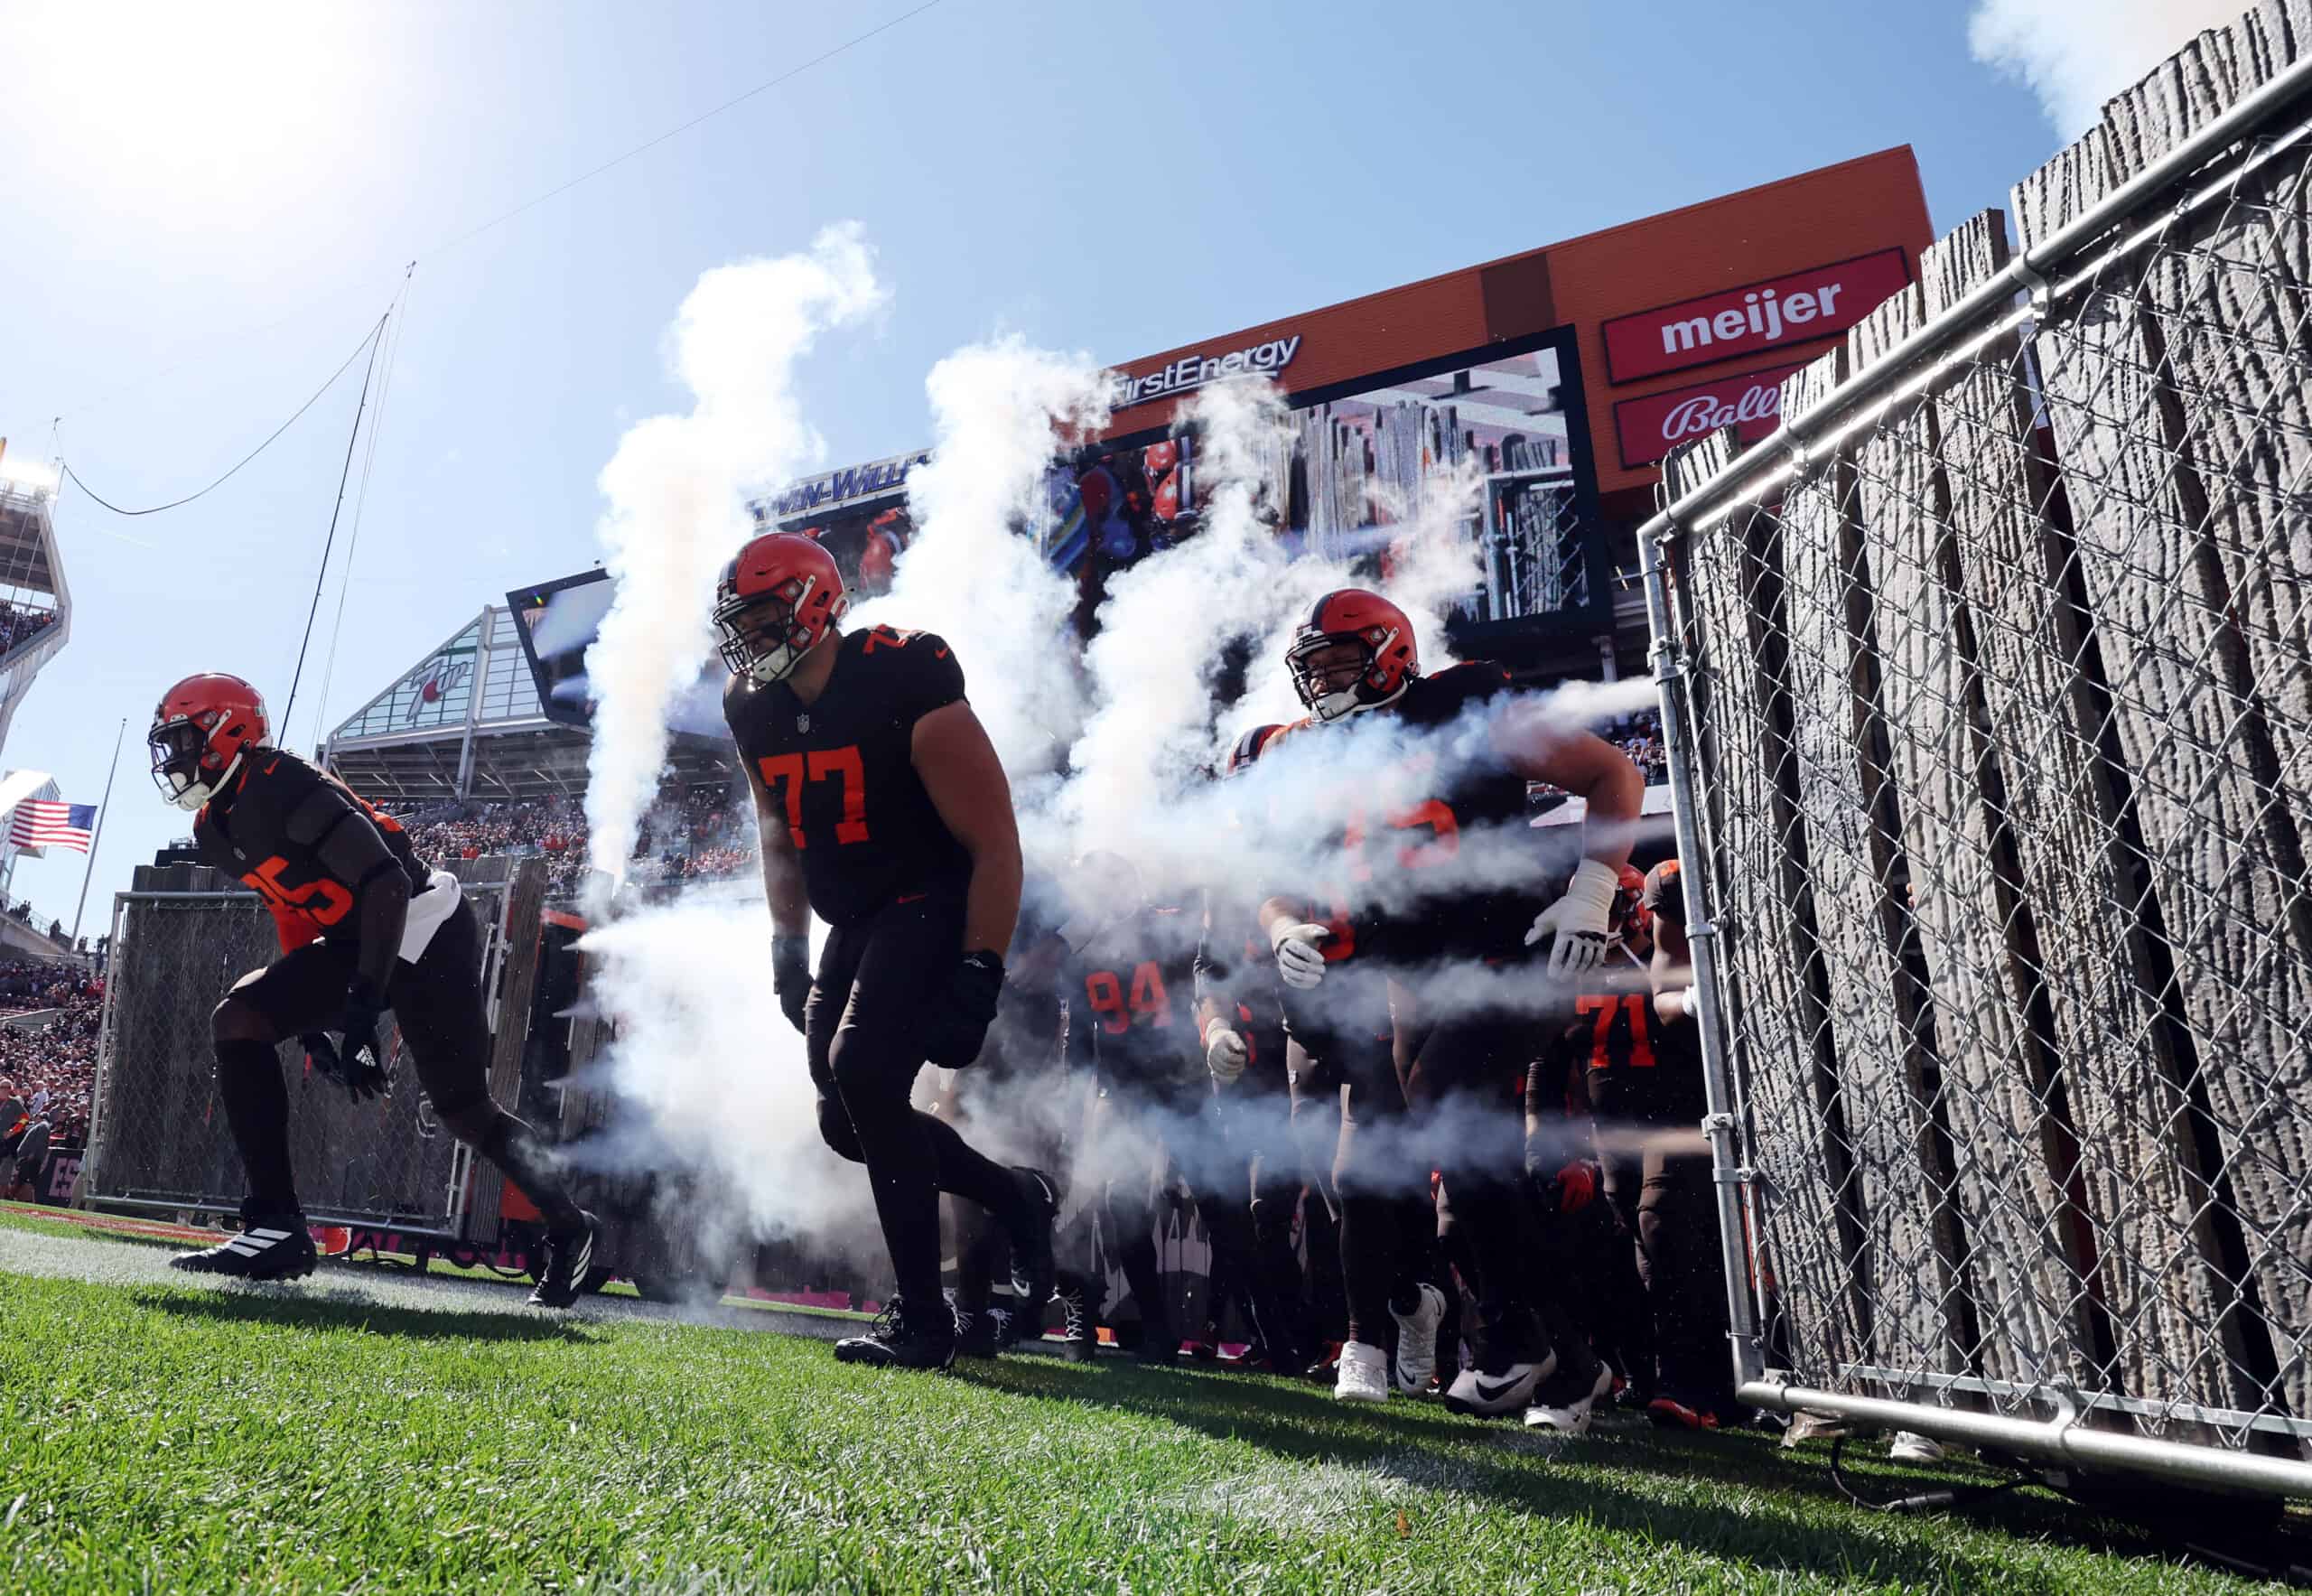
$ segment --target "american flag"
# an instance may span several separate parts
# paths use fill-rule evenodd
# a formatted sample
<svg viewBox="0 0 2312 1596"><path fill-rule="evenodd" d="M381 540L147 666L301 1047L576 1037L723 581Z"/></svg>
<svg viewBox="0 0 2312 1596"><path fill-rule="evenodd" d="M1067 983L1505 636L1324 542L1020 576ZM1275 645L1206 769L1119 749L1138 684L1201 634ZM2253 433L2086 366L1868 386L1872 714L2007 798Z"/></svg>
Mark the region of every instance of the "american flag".
<svg viewBox="0 0 2312 1596"><path fill-rule="evenodd" d="M10 839L18 847L62 846L89 854L92 845L92 831L97 811L95 806L70 804L62 801L29 799L19 804L14 813Z"/></svg>

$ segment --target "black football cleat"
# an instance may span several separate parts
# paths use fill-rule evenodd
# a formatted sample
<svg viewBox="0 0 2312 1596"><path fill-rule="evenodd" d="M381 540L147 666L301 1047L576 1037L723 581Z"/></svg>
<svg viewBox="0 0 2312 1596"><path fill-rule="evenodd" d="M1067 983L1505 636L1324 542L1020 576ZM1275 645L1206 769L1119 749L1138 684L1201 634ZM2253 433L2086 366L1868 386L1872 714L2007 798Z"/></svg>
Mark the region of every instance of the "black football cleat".
<svg viewBox="0 0 2312 1596"><path fill-rule="evenodd" d="M1061 1202L1055 1182L1039 1171L1018 1166L1011 1171L1022 1190L1024 1224L1011 1236L1013 1292L1023 1311L1038 1314L1053 1295L1056 1284L1052 1229Z"/></svg>
<svg viewBox="0 0 2312 1596"><path fill-rule="evenodd" d="M560 1309L572 1306L583 1293L600 1229L599 1219L581 1210L582 1227L571 1231L548 1233L543 1244L544 1260L536 1288L527 1300L534 1306Z"/></svg>
<svg viewBox="0 0 2312 1596"><path fill-rule="evenodd" d="M1071 1361L1092 1361L1097 1355L1098 1335L1086 1287L1081 1278L1071 1274L1058 1281L1056 1295L1062 1306L1064 1317L1063 1332L1055 1349L1061 1357Z"/></svg>
<svg viewBox="0 0 2312 1596"><path fill-rule="evenodd" d="M172 1257L171 1267L182 1271L256 1281L292 1280L311 1274L317 1265L317 1253L302 1215L244 1216L242 1230L215 1246Z"/></svg>
<svg viewBox="0 0 2312 1596"><path fill-rule="evenodd" d="M987 1307L975 1311L959 1307L954 1310L956 1356L993 1359L1012 1343L1012 1312L1004 1308Z"/></svg>
<svg viewBox="0 0 2312 1596"><path fill-rule="evenodd" d="M911 1311L903 1298L894 1294L865 1334L837 1340L834 1349L837 1361L880 1367L945 1370L951 1367L957 1351L954 1320L943 1300L928 1313Z"/></svg>
<svg viewBox="0 0 2312 1596"><path fill-rule="evenodd" d="M1134 1353L1137 1361L1144 1367L1175 1367L1183 1344L1178 1331L1164 1321L1160 1319L1151 1321L1144 1321Z"/></svg>

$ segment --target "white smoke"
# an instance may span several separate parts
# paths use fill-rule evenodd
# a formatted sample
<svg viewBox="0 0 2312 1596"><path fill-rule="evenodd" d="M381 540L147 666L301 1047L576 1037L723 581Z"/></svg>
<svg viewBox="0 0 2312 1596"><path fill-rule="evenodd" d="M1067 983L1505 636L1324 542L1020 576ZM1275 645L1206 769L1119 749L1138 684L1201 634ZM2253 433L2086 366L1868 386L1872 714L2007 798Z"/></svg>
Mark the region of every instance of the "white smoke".
<svg viewBox="0 0 2312 1596"><path fill-rule="evenodd" d="M1151 822L1201 779L1216 757L1213 687L1229 645L1273 628L1276 593L1292 578L1261 496L1272 453L1285 445L1286 410L1278 389L1264 378L1216 384L1199 392L1185 417L1198 428L1191 439L1193 471L1204 506L1195 535L1111 577L1084 665L1094 708L1070 755L1071 774L1061 807L1073 847L1110 849L1140 858L1150 837L1163 833Z"/></svg>
<svg viewBox="0 0 2312 1596"><path fill-rule="evenodd" d="M1088 357L1056 355L1009 337L959 350L941 360L926 379L937 440L930 460L911 471L908 497L917 533L898 565L890 593L856 611L856 626L881 622L937 633L952 646L963 667L971 702L1012 779L1044 771L1076 733L1084 706L1069 649L1054 642L1067 632L1077 594L1071 579L1052 568L1035 536L1047 513L1047 472L1064 438L1095 433L1106 420L1109 379Z"/></svg>
<svg viewBox="0 0 2312 1596"><path fill-rule="evenodd" d="M608 504L599 528L616 594L585 662L595 705L587 794L592 863L611 879L621 875L633 851L640 820L658 788L671 705L695 684L712 645L709 624L715 577L750 529L741 498L748 489L789 477L824 453L791 388L796 365L823 331L866 317L887 301L861 226L844 222L822 230L806 253L720 266L703 274L678 311L671 334L670 365L695 398L689 415L653 416L629 430L599 481Z"/></svg>
<svg viewBox="0 0 2312 1596"><path fill-rule="evenodd" d="M1474 462L1464 466L1435 468L1422 483L1419 503L1408 505L1391 499L1376 507L1390 518L1380 545L1386 554L1386 575L1378 581L1342 565L1310 555L1291 562L1261 599L1254 659L1245 695L1228 713L1224 724L1232 736L1255 725L1292 721L1303 714L1286 667L1285 655L1294 631L1325 593L1345 586L1375 587L1404 611L1412 624L1422 672L1431 675L1455 660L1445 630L1449 612L1473 594L1480 576L1479 554L1472 526L1483 484Z"/></svg>
<svg viewBox="0 0 2312 1596"><path fill-rule="evenodd" d="M769 1000L767 977L770 930L760 883L695 889L680 901L632 912L590 932L581 944L591 961L592 995L619 1031L586 1084L639 1104L647 1114L614 1116L611 1138L590 1144L582 1161L605 1170L696 1172L689 1189L660 1195L677 1206L683 1229L703 1233L710 1250L745 1240L807 1235L839 1251L853 1237L856 1255L875 1256L872 1198L860 1170L841 1161L821 1140L802 1040Z"/></svg>
<svg viewBox="0 0 2312 1596"><path fill-rule="evenodd" d="M2227 28L2245 8L2244 0L1981 0L1969 23L1969 46L1978 61L2026 81L2037 96L2046 117L2064 138L2075 137L2095 125L2105 101L2132 86L2200 31Z"/></svg>
<svg viewBox="0 0 2312 1596"><path fill-rule="evenodd" d="M1190 535L1112 578L1090 649L1072 646L1077 583L1051 566L1041 540L1054 455L1104 425L1108 380L1091 362L1003 340L958 350L929 374L937 449L909 479L915 534L889 593L847 621L938 631L963 661L972 702L1015 782L1028 856L1054 865L1089 845L1114 848L1140 863L1151 901L1192 910L1207 884L1257 896L1322 883L1338 870L1333 798L1385 807L1400 798L1388 774L1426 759L1468 759L1499 717L1489 710L1426 732L1372 715L1297 740L1294 752L1225 785L1205 778L1239 727L1301 714L1282 663L1286 642L1319 594L1341 585L1380 585L1412 618L1426 670L1450 664L1444 619L1478 587L1475 473L1441 470L1420 484L1416 503L1379 505L1384 579L1328 558L1287 556L1270 501L1288 439L1282 398L1265 380L1214 385L1190 411L1199 524ZM820 330L865 313L882 299L855 229L839 229L803 258L741 267L749 293L710 272L685 307L679 367L701 398L695 414L637 427L603 478L614 508L604 527L621 593L588 663L599 700L591 807L598 865L623 863L658 779L667 719L708 645L706 618L713 571L745 533L741 491L803 466L817 446L788 389L794 363ZM649 1111L605 1156L614 1168L693 1168L734 1199L733 1228L755 1236L801 1234L875 1256L867 1181L823 1147L801 1043L768 1001L769 924L759 887L698 889L670 907L639 910L590 937L598 1000L620 1028L603 1067L612 1086ZM1538 835L1519 822L1466 831L1454 862L1420 884L1529 885L1568 867L1578 834ZM1075 1098L1038 1079L1010 1101L992 1101L973 1139L1000 1148L1007 1127L1028 1147L1071 1126ZM1578 725L1652 696L1639 685L1521 703L1526 724ZM1495 1006L1547 1006L1563 996L1532 980L1507 997L1502 978L1468 969L1431 990ZM1250 644L1249 693L1216 724L1212 686L1229 648ZM745 327L752 353L730 359L692 346L730 319ZM1238 1152L1209 1147L1215 1181ZM1183 1122L1179 1143L1199 1145L1198 1126Z"/></svg>

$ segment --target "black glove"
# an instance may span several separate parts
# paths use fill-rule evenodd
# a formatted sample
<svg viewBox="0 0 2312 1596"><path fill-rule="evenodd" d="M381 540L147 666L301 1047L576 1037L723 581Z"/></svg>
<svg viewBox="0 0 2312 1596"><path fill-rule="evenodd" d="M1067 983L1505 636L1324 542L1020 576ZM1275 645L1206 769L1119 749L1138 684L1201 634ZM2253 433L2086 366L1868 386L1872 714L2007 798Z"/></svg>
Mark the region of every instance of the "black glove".
<svg viewBox="0 0 2312 1596"><path fill-rule="evenodd" d="M342 1086L345 1081L344 1069L335 1043L326 1032L314 1031L302 1035L298 1040L304 1051L309 1068Z"/></svg>
<svg viewBox="0 0 2312 1596"><path fill-rule="evenodd" d="M358 1104L386 1095L390 1087L378 1034L380 1019L387 1007L383 994L358 981L348 999L338 1049L340 1078Z"/></svg>
<svg viewBox="0 0 2312 1596"><path fill-rule="evenodd" d="M996 1013L1004 969L1000 957L989 951L968 953L955 968L943 993L935 995L925 1037L925 1054L930 1062L947 1069L963 1069L975 1060L984 1042L986 1031Z"/></svg>
<svg viewBox="0 0 2312 1596"><path fill-rule="evenodd" d="M807 937L774 935L772 945L773 988L782 1011L797 1032L806 1032L805 1005L814 985L808 965Z"/></svg>

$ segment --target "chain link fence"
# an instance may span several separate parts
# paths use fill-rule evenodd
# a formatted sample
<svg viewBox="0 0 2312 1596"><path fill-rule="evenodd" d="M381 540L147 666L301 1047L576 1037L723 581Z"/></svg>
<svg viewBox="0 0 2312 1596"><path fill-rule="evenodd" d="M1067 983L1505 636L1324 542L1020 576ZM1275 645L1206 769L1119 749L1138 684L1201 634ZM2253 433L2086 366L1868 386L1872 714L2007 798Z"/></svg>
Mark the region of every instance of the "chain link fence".
<svg viewBox="0 0 2312 1596"><path fill-rule="evenodd" d="M1987 211L1927 250L1916 282L1784 387L1782 432L1744 453L1727 434L1665 465L1665 509L1640 533L1705 1029L1737 1377L1746 1402L1823 1411L2081 1468L2146 1470L2226 1489L2312 1497L2312 896L2303 836L2312 817L2312 63L2306 9L2272 3L2168 62L2014 196L2025 254L2009 257L2005 217Z"/></svg>
<svg viewBox="0 0 2312 1596"><path fill-rule="evenodd" d="M273 919L257 898L216 870L183 865L138 870L134 890L117 896L83 1199L109 1205L206 1212L238 1212L246 1178L215 1090L210 1013L238 978L279 957ZM393 1093L383 1104L357 1106L334 1081L308 1069L294 1041L278 1049L290 1089L289 1140L298 1190L310 1219L456 1237L485 1237L497 1229L497 1180L476 1181L472 1158L431 1112L389 1016L379 1039L392 1062ZM536 905L544 876L536 863L487 859L456 864L482 933L481 974L494 1027L492 1094L509 1103L507 1061L510 1053L517 1084L528 991L523 952L535 961ZM512 1035L496 1022L501 1011L516 1016ZM527 937L508 938L508 924L531 928Z"/></svg>

